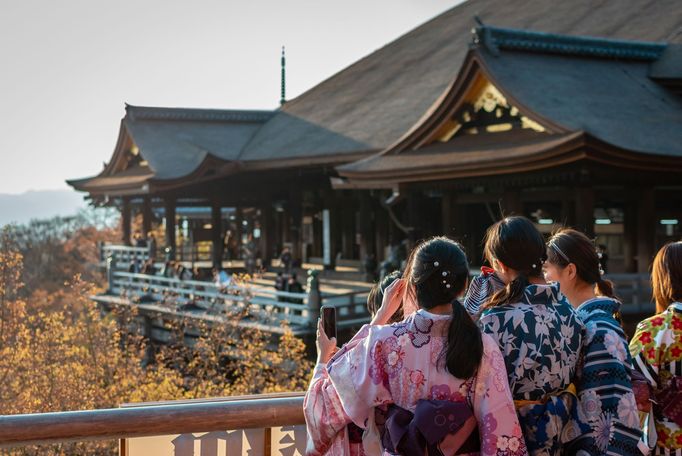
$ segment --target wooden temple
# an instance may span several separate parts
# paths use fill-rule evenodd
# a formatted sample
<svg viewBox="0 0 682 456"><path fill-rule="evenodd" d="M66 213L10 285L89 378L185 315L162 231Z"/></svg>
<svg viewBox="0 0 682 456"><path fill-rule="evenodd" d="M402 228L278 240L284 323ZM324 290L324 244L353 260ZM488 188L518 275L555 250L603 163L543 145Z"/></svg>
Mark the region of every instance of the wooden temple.
<svg viewBox="0 0 682 456"><path fill-rule="evenodd" d="M562 223L582 229L607 246L612 272L646 272L655 251L665 241L681 238L682 206L682 34L679 30L680 3L672 1L589 2L470 0L440 15L273 111L220 110L126 106L114 155L95 177L68 181L75 189L85 192L95 205L114 205L122 211L124 242L130 243L132 214L142 214L144 232L163 224L165 235L159 244L177 249L180 242L211 244L213 263L223 260L226 233L241 239L253 236L265 265L287 245L295 258L305 261L317 259L332 269L337 259L382 261L388 244L445 233L463 242L474 264L480 262L481 239L486 228L504 214L523 214L536 221L545 233ZM184 218L182 209L194 208L199 216ZM475 14L487 25L476 24Z"/></svg>

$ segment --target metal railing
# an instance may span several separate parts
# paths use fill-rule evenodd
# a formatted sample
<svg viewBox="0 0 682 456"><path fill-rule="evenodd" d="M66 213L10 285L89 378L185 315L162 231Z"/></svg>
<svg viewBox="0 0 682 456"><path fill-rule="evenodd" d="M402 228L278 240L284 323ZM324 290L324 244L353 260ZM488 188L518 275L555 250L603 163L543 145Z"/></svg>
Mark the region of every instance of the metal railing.
<svg viewBox="0 0 682 456"><path fill-rule="evenodd" d="M184 435L192 439L191 433L252 429L263 429L263 455L280 454L274 451L271 429L286 426L300 426L305 424L303 413L303 392L298 392L182 401L172 401L137 404L128 404L116 409L89 410L0 416L0 447L14 447L38 444L48 444L75 441L139 438L145 436ZM294 442L298 448L304 447L304 442ZM300 432L289 437L301 439ZM127 444L123 441L121 445L122 453ZM183 454L176 448L174 454Z"/></svg>

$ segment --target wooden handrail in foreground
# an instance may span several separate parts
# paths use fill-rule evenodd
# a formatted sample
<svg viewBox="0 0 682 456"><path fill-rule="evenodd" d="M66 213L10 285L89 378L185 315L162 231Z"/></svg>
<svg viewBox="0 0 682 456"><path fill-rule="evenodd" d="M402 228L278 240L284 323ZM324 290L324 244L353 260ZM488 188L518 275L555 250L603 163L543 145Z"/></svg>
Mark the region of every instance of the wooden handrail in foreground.
<svg viewBox="0 0 682 456"><path fill-rule="evenodd" d="M128 438L135 437L256 428L266 428L304 424L303 405L303 393L293 393L212 400L182 401L139 406L127 406L123 408L0 416L0 447L12 447L37 444L45 444L75 441Z"/></svg>

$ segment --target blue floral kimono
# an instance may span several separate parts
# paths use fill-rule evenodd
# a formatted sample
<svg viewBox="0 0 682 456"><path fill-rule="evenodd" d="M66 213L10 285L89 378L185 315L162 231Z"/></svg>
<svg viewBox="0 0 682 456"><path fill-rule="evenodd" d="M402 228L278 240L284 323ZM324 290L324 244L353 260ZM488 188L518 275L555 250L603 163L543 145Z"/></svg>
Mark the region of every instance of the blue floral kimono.
<svg viewBox="0 0 682 456"><path fill-rule="evenodd" d="M588 431L576 438L569 446L571 455L582 449L591 455L639 455L638 443L642 435L636 402L631 381L632 360L629 352L627 339L621 326L613 315L620 310L621 303L611 298L599 297L585 302L577 309L577 313L585 325L585 336L583 342L583 353L579 363L575 382L579 401L579 409L575 416Z"/></svg>
<svg viewBox="0 0 682 456"><path fill-rule="evenodd" d="M529 452L536 455L561 454L564 443L572 440L584 431L576 421L571 419L576 400L575 391L572 384L579 358L584 327L574 310L554 285L528 285L520 302L485 309L481 314L479 324L483 331L496 339L504 357L511 390Z"/></svg>

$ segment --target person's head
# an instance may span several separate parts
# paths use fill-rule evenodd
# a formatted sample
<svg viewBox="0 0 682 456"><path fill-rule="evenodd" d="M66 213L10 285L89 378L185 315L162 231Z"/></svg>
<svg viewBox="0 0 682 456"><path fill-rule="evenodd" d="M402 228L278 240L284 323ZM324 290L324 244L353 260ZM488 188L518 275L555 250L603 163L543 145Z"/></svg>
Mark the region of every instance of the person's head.
<svg viewBox="0 0 682 456"><path fill-rule="evenodd" d="M445 237L435 237L422 243L415 248L407 279L414 286L419 307L427 310L443 304L452 304L452 318L448 331L448 341L443 356L447 370L456 377L464 379L472 377L480 363L483 351L481 331L457 299L465 290L469 275L469 265L463 249L458 243Z"/></svg>
<svg viewBox="0 0 682 456"><path fill-rule="evenodd" d="M529 219L521 216L511 216L503 219L490 226L485 234L484 256L499 277L507 286L494 294L484 307L488 307L515 302L521 298L530 278L542 278L542 264L545 258L545 242L543 236Z"/></svg>
<svg viewBox="0 0 682 456"><path fill-rule="evenodd" d="M654 259L652 267L651 280L654 299L655 299L657 312L663 312L672 302L682 302L682 241L665 244L659 251Z"/></svg>
<svg viewBox="0 0 682 456"><path fill-rule="evenodd" d="M373 286L368 295L367 302L367 308L371 316L374 316L381 306L386 289L398 279L402 278L402 272L398 270L388 274L379 282ZM404 317L402 308L401 306L390 318L388 322L389 324L401 321Z"/></svg>
<svg viewBox="0 0 682 456"><path fill-rule="evenodd" d="M597 249L594 244L585 234L570 228L562 228L552 235L547 244L547 259L545 263L545 276L548 281L559 282L562 292L569 295L573 292L589 287L594 289L595 294L608 297L614 297L613 286L611 282L603 279L603 274ZM577 306L582 303L570 303Z"/></svg>

